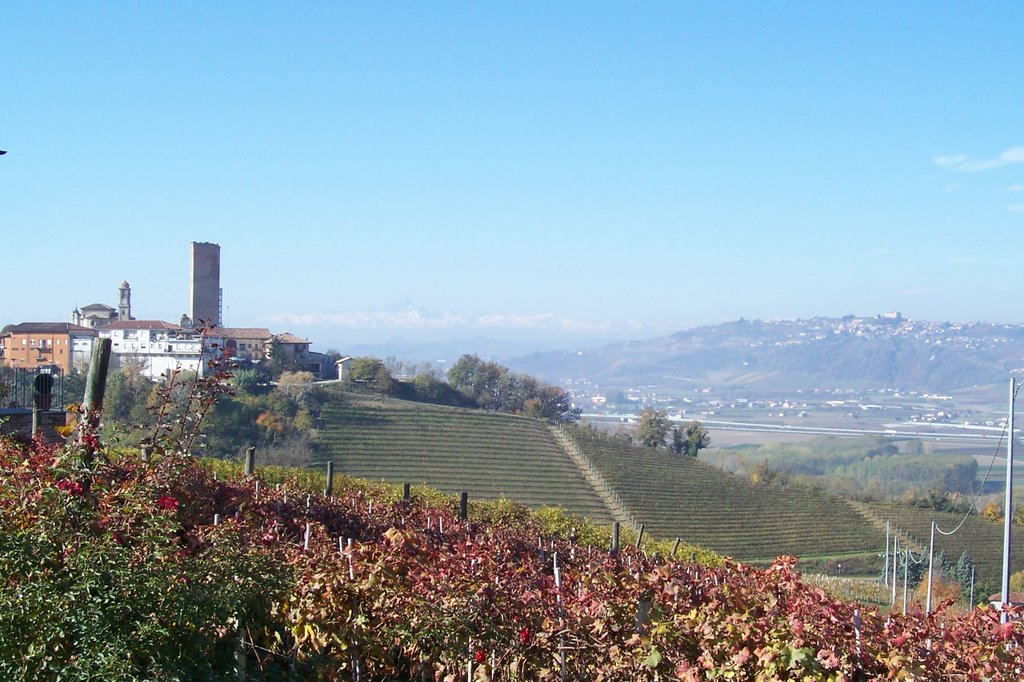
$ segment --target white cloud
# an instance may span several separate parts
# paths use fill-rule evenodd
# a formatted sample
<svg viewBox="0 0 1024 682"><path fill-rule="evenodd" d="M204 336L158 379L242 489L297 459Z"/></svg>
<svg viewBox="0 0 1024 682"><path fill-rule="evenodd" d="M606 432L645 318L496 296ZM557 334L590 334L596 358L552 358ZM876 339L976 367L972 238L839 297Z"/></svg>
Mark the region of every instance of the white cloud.
<svg viewBox="0 0 1024 682"><path fill-rule="evenodd" d="M478 317L473 321L474 325L485 327L526 329L549 328L557 321L554 315L549 313L531 315L509 314L486 314Z"/></svg>
<svg viewBox="0 0 1024 682"><path fill-rule="evenodd" d="M311 326L357 328L429 329L512 330L536 330L580 334L607 333L621 331L639 331L644 325L634 321L618 322L600 321L596 322L560 317L552 313L523 314L491 313L473 316L450 313L430 314L413 309L398 312L388 311L313 313L279 313L268 315L264 322L275 327L306 327Z"/></svg>
<svg viewBox="0 0 1024 682"><path fill-rule="evenodd" d="M947 155L934 156L934 163L943 168L961 172L978 172L1015 164L1024 163L1024 145L1006 149L994 158L978 160L972 160L966 155L961 154Z"/></svg>
<svg viewBox="0 0 1024 682"><path fill-rule="evenodd" d="M432 316L425 315L416 310L395 312L387 311L331 313L278 313L267 316L267 321L272 324L286 326L291 325L300 326L334 326L356 328L390 327L419 329L428 328L441 328L459 326L466 323L466 318L448 313Z"/></svg>
<svg viewBox="0 0 1024 682"><path fill-rule="evenodd" d="M1007 207L1009 211L1014 212L1024 212L1024 204L1012 204Z"/></svg>
<svg viewBox="0 0 1024 682"><path fill-rule="evenodd" d="M939 166L945 168L956 168L968 160L968 156L961 154L954 155L942 155L934 157L934 163Z"/></svg>
<svg viewBox="0 0 1024 682"><path fill-rule="evenodd" d="M1019 192L1024 192L1024 184L1015 184L1004 188L1003 192L1010 192L1014 193Z"/></svg>

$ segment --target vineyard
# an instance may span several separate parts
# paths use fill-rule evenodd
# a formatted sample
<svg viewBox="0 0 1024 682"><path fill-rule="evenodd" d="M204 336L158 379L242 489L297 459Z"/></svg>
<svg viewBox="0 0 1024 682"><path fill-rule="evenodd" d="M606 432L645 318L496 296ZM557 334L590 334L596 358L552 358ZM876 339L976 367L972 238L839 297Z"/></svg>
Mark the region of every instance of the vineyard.
<svg viewBox="0 0 1024 682"><path fill-rule="evenodd" d="M10 680L173 679L472 680L842 680L892 679L1015 680L1024 672L1024 626L984 608L956 618L941 609L930 617L887 615L829 597L801 581L792 557L781 557L767 571L701 554L696 562L652 555L627 547L614 555L589 532L555 533L531 515L460 519L450 498L405 499L383 487L361 484L327 495L256 475L244 476L168 450L145 461L111 452L94 437L65 448L0 440L0 676Z"/></svg>
<svg viewBox="0 0 1024 682"><path fill-rule="evenodd" d="M563 450L543 422L517 416L337 392L330 394L322 411L324 429L318 433L319 461L332 460L344 474L368 479L423 484L451 493L466 491L474 498L513 498L529 506L558 505L600 523L611 522L611 512Z"/></svg>
<svg viewBox="0 0 1024 682"><path fill-rule="evenodd" d="M577 428L569 432L598 471L640 522L656 536L667 537L681 536L687 541L742 560L769 560L782 554L810 557L876 554L885 546L885 535L845 500L804 488L757 485L691 458L681 457L666 450L635 447L586 429Z"/></svg>
<svg viewBox="0 0 1024 682"><path fill-rule="evenodd" d="M978 583L989 587L990 592L998 591L1002 573L1003 524L975 516L964 518L962 514L945 513L905 506L877 504L863 505L871 515L880 520L891 520L894 530L906 535L913 544L913 551L926 551L930 540L931 524L934 519L941 531L952 531L963 520L963 526L951 536L936 532L936 552L944 551L949 560L955 562L962 552L966 551L976 566ZM1021 527L1014 527L1016 549L1011 555L1011 572L1024 571L1024 551L1019 550L1019 537L1022 531Z"/></svg>
<svg viewBox="0 0 1024 682"><path fill-rule="evenodd" d="M339 392L331 394L322 411L323 429L318 433L318 461L331 460L345 474L375 480L421 483L452 493L467 491L474 498L511 498L531 506L558 505L601 524L611 522L612 510L544 423L511 415L453 408ZM805 559L861 556L864 561L878 563L878 555L884 547L884 533L843 499L804 489L756 485L718 469L665 451L632 447L580 428L565 430L621 507L621 511L645 526L645 532L662 539L681 537L686 541L742 560L768 562L781 554L798 555Z"/></svg>

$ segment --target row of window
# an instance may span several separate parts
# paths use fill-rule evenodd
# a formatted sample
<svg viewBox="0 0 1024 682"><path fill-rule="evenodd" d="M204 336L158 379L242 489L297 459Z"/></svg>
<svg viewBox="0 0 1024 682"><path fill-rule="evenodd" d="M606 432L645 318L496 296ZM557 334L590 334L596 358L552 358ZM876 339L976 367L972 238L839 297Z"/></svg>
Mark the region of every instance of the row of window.
<svg viewBox="0 0 1024 682"><path fill-rule="evenodd" d="M67 345L67 339L55 339L57 340L43 338L38 340L38 347L43 348L48 346L52 347L55 345L60 345L63 341L63 345ZM22 346L27 345L32 348L37 348L37 340L29 338L30 339L22 338Z"/></svg>

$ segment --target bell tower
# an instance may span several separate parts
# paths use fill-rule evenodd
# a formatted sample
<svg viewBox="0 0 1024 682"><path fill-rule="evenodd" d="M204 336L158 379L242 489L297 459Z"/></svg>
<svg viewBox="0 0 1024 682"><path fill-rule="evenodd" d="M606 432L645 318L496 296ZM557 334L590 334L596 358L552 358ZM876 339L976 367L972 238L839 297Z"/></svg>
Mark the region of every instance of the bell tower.
<svg viewBox="0 0 1024 682"><path fill-rule="evenodd" d="M127 281L123 281L119 288L119 300L117 318L120 321L130 320L134 319L131 315L131 295L130 286Z"/></svg>

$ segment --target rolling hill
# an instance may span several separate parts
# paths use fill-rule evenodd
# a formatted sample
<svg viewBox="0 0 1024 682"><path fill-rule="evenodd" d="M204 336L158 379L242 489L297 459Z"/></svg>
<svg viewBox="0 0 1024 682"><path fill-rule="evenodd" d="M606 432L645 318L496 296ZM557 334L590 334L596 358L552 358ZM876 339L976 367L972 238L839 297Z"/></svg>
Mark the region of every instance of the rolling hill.
<svg viewBox="0 0 1024 682"><path fill-rule="evenodd" d="M626 446L579 428L560 433L543 422L504 414L452 408L332 391L322 413L325 428L319 432L317 461L332 460L342 473L369 479L428 484L448 492L467 491L473 498L511 497L532 506L559 505L602 524L621 517L644 524L646 531L662 539L679 538L743 560L769 560L781 554L817 557L876 555L884 547L884 532L845 500L797 488L783 489L755 485L698 461L686 460L666 452Z"/></svg>
<svg viewBox="0 0 1024 682"><path fill-rule="evenodd" d="M1024 326L915 321L897 317L846 317L787 321L737 321L701 327L650 340L624 342L589 350L537 353L507 361L511 368L557 383L584 380L606 388L651 385L692 389L696 385L757 388L766 391L826 386L849 388L889 387L925 391L942 391L1003 381L1011 370L1019 369L1024 352Z"/></svg>

